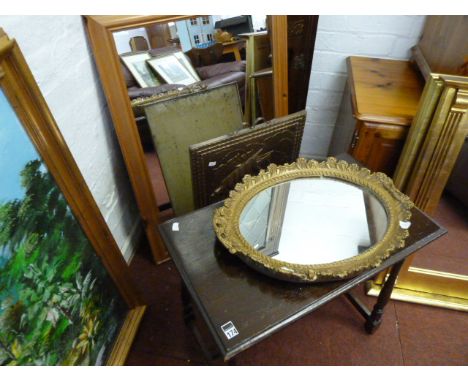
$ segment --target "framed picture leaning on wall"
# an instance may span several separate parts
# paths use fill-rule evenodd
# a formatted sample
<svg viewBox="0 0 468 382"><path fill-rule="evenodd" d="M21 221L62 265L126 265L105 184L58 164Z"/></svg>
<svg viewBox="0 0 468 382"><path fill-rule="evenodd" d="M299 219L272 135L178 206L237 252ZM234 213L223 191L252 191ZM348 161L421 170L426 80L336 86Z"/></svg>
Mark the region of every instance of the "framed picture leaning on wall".
<svg viewBox="0 0 468 382"><path fill-rule="evenodd" d="M195 78L187 68L188 62L181 61L180 55L179 58L172 54L159 57L152 58L147 61L152 68L169 84L175 84L190 85L195 83L199 81L199 79Z"/></svg>
<svg viewBox="0 0 468 382"><path fill-rule="evenodd" d="M2 178L0 185L0 365L119 365L123 364L145 309L142 300L133 283L126 264L54 120L17 44L0 29L0 171Z"/></svg>
<svg viewBox="0 0 468 382"><path fill-rule="evenodd" d="M148 52L138 52L136 53L127 53L120 56L123 62L129 70L135 79L142 88L159 86L161 83L148 65L147 62L151 57Z"/></svg>
<svg viewBox="0 0 468 382"><path fill-rule="evenodd" d="M181 52L176 52L173 54L183 65L190 73L193 78L197 81L201 81L201 80L198 74L188 58L184 53L180 51Z"/></svg>

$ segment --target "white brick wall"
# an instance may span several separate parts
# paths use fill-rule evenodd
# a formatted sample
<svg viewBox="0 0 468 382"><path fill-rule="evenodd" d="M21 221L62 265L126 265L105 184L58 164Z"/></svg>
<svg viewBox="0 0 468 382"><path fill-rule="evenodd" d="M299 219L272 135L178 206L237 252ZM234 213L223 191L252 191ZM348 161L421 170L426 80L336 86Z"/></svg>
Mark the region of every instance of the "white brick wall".
<svg viewBox="0 0 468 382"><path fill-rule="evenodd" d="M322 158L327 156L329 144L333 133L347 76L346 61L347 56L368 56L392 59L410 59L410 50L419 40L424 24L425 16L320 16L318 26L306 108L308 112L301 151L301 155Z"/></svg>

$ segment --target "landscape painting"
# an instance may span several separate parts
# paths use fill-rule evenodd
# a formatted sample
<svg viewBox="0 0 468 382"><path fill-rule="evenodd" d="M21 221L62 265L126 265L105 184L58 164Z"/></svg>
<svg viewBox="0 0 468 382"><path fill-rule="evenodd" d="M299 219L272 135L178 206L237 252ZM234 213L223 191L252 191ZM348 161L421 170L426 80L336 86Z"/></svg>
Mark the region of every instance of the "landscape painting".
<svg viewBox="0 0 468 382"><path fill-rule="evenodd" d="M0 90L0 318L0 365L96 365L105 364L127 313L128 308L74 216L63 195L29 138L4 93Z"/></svg>

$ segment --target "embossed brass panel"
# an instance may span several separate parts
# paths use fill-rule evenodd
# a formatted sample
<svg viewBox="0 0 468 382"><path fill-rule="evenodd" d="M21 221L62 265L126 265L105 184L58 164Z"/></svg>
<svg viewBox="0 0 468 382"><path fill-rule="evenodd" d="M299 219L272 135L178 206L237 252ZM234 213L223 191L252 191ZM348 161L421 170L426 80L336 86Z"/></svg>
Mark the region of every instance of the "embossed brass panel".
<svg viewBox="0 0 468 382"><path fill-rule="evenodd" d="M283 164L295 161L298 156L302 138L306 115L305 110L282 118L275 119L250 129L244 129L231 135L227 135L194 145L189 148L190 154L192 179L195 207L199 208L226 198L236 183L240 182L245 174L256 175L261 169L265 169L270 163Z"/></svg>
<svg viewBox="0 0 468 382"><path fill-rule="evenodd" d="M178 216L194 209L190 168L189 146L201 142L231 133L242 128L242 111L238 89L236 84L228 84L213 88L186 93L185 94L143 105L159 159L173 209Z"/></svg>

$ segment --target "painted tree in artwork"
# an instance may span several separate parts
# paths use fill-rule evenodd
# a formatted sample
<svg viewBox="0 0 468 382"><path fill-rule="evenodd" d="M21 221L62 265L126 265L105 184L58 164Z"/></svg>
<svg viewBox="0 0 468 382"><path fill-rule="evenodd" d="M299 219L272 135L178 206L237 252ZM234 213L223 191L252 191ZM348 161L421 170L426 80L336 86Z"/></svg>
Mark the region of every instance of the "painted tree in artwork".
<svg viewBox="0 0 468 382"><path fill-rule="evenodd" d="M7 365L36 364L84 364L95 363L106 342L110 330L116 330L117 324L113 295L106 284L107 276L61 194L53 179L37 159L26 164L21 174L21 183L25 193L23 198L9 201L0 206L0 364Z"/></svg>

